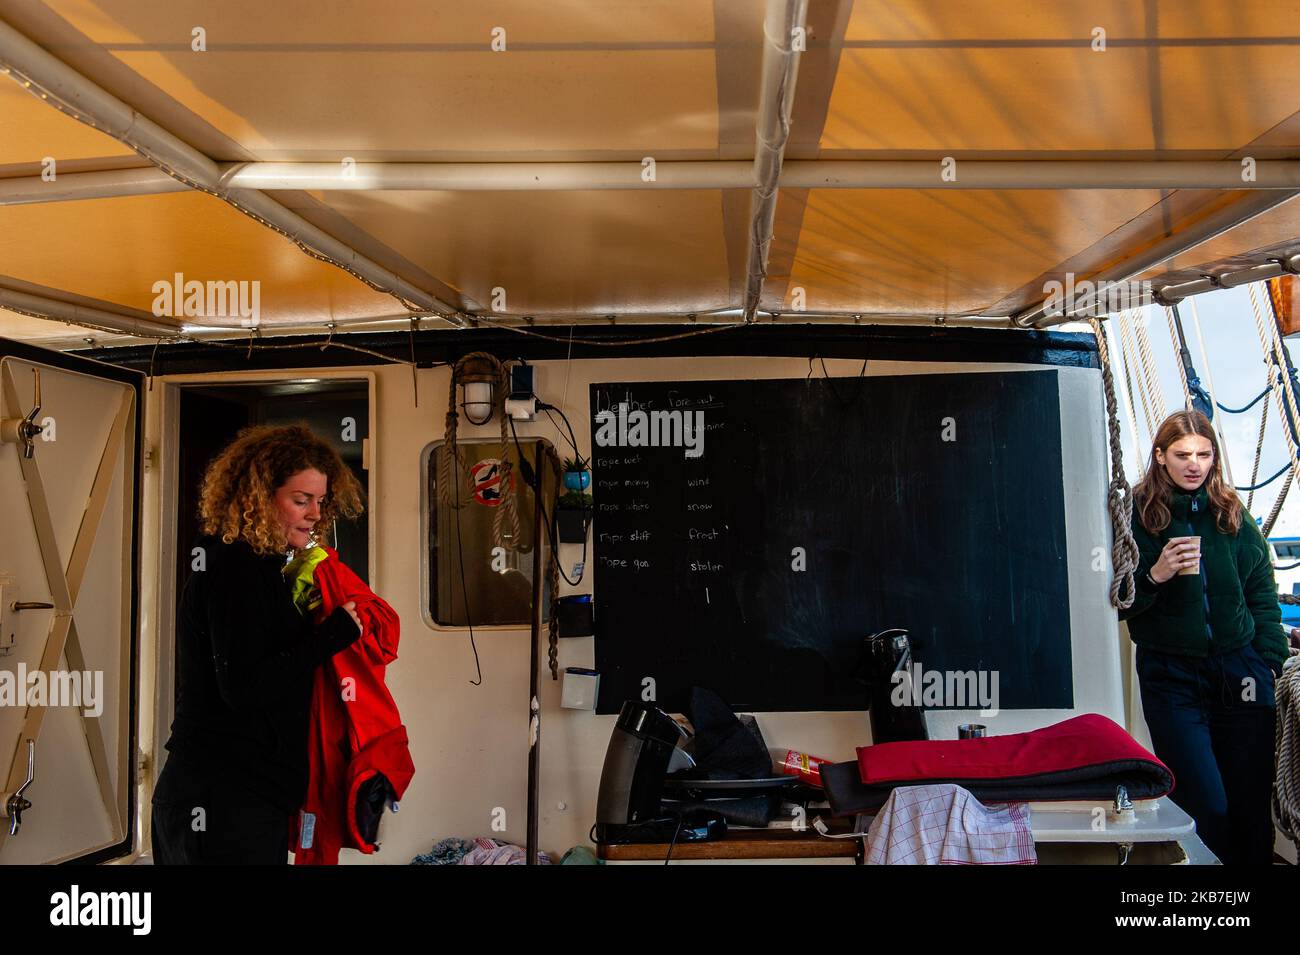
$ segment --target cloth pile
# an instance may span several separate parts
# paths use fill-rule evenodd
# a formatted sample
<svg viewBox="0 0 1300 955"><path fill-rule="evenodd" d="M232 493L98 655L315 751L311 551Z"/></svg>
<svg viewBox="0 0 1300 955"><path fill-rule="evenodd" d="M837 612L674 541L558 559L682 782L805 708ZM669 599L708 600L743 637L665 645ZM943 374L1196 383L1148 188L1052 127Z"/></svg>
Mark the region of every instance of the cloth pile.
<svg viewBox="0 0 1300 955"><path fill-rule="evenodd" d="M979 799L990 803L1075 800L1113 800L1118 787L1123 786L1131 799L1157 798L1172 791L1174 779L1170 770L1113 721L1099 714L1087 714L1030 732L972 739L891 742L858 748L858 760L821 767L821 774L833 815L844 816L871 811L883 805L896 787L921 784L957 783Z"/></svg>
<svg viewBox="0 0 1300 955"><path fill-rule="evenodd" d="M436 843L430 852L416 856L411 862L412 865L525 865L527 860L526 849L521 846L488 838L476 838L469 841L452 836ZM554 864L547 853L538 851L538 865Z"/></svg>
<svg viewBox="0 0 1300 955"><path fill-rule="evenodd" d="M866 863L870 865L968 865L991 864L1012 865L1037 864L1036 852L1030 826L1030 813L1027 803L1014 803L999 807L985 807L968 791L952 784L897 787L871 824L866 845Z"/></svg>

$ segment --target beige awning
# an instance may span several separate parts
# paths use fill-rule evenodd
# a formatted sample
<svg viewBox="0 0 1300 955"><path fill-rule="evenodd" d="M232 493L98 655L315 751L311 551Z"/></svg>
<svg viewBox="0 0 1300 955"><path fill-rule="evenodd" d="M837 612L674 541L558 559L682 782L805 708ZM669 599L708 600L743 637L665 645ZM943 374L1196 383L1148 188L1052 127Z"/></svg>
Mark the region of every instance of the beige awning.
<svg viewBox="0 0 1300 955"><path fill-rule="evenodd" d="M72 303L168 328L248 334L248 316L159 314L157 282L258 283L262 333L401 327L409 314L444 315L422 326L449 328L471 315L499 321L739 320L756 247L770 250L756 318L805 310L817 318L934 320L1017 315L1041 302L1052 278L1110 272L1170 285L1300 252L1300 211L1289 189L1119 187L1112 163L1273 163L1268 176L1300 176L1300 84L1300 0L1007 1L1003 0L808 0L784 156L817 174L841 161L912 162L906 187L780 187L769 241L751 213L752 167L772 49L764 50L765 3L754 0L637 0L630 2L495 0L446 5L407 0L379 4L174 0L0 0L0 23L59 60L63 113L15 71L0 84L0 303ZM357 183L305 180L302 188L253 194L234 177L265 162L317 163L313 174L364 177L367 164L466 164L457 188L356 189ZM1019 163L1027 176L1045 161L1087 163L1085 188L967 188L963 162ZM61 345L118 339L0 310L0 334ZM117 105L142 119L113 136L76 120ZM178 143L183 185L155 170L161 141ZM510 188L474 186L475 171L516 163ZM9 65L17 41L0 30L0 65ZM568 186L544 189L542 178L560 175Z"/></svg>

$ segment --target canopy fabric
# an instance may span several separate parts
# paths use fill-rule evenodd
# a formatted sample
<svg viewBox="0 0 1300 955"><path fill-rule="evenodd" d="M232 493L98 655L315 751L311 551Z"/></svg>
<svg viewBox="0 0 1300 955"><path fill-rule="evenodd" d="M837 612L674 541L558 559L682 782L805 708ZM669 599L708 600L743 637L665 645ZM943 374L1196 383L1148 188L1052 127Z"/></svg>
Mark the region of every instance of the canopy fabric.
<svg viewBox="0 0 1300 955"><path fill-rule="evenodd" d="M1048 0L1008 3L1003 0L808 0L785 160L910 160L935 164L933 188L780 188L759 308L765 313L966 318L1012 315L1043 300L1045 284L1070 272L1084 278L1196 226L1215 212L1249 200L1251 190L1127 188L963 189L940 178L943 161L999 161L1300 160L1300 0ZM482 0L467 4L172 0L0 0L0 21L215 163L627 163L633 174L654 163L753 161L761 118L765 5L754 0L553 0ZM742 308L754 231L748 186L674 189L650 178L624 189L498 190L280 190L266 195L389 273L459 312L549 322L616 319L688 321ZM156 282L259 282L259 329L272 333L406 319L411 303L317 257L217 196L196 191L5 204L4 185L73 173L154 168L146 157L0 76L0 286L153 320L177 329L249 326L158 312ZM1138 273L1140 279L1170 283L1300 250L1300 204L1286 202ZM0 310L0 334L61 346L129 340Z"/></svg>

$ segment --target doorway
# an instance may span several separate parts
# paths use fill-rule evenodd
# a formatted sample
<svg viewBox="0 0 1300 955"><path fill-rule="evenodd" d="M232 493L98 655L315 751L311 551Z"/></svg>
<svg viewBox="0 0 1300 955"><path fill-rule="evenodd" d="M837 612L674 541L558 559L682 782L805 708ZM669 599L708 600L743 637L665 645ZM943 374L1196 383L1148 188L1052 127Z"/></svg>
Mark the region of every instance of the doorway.
<svg viewBox="0 0 1300 955"><path fill-rule="evenodd" d="M370 423L370 383L363 379L312 380L202 385L187 384L180 387L178 419L175 595L172 610L173 661L179 649L175 644L181 595L191 572L190 554L195 541L201 536L198 510L201 481L209 463L245 426L304 423L338 452L369 496L366 453ZM354 520L337 520L327 544L337 551L342 561L361 578L369 583L369 499L366 510Z"/></svg>

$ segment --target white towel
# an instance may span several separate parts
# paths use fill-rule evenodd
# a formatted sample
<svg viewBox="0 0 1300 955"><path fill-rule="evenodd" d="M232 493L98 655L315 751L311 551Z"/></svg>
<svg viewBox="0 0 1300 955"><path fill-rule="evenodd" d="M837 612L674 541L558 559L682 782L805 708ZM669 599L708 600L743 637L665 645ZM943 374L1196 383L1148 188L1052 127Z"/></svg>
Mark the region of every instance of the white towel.
<svg viewBox="0 0 1300 955"><path fill-rule="evenodd" d="M1027 803L1011 803L991 809L984 806L968 791L953 783L896 788L872 822L867 839L866 864L1037 864L1036 853L1030 826L1030 811Z"/></svg>

